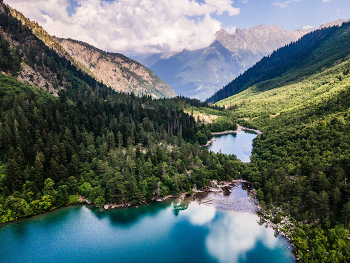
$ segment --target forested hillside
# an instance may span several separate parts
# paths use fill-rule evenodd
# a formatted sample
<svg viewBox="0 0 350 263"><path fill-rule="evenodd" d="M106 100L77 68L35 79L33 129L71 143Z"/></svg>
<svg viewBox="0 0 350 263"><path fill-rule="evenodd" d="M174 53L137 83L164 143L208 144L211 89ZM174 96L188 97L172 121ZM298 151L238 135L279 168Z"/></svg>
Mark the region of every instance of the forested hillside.
<svg viewBox="0 0 350 263"><path fill-rule="evenodd" d="M290 217L295 224L292 236L296 251L303 262L348 262L350 257L349 253L350 249L348 238L348 232L350 216L350 194L349 190L350 168L350 60L346 57L338 57L338 64L332 67L328 66L318 71L312 63L307 67L303 65L299 72L305 72L304 77L298 81L290 81L295 75L295 71L291 71L281 77L264 81L252 86L240 93L217 103L218 106L225 106L242 125L260 129L264 132L254 143L253 155L250 164L241 176L251 181L257 191L256 195L263 207L272 215L270 219L280 222L284 216ZM338 53L329 53L330 62ZM327 53L320 53L319 57L327 58ZM286 230L290 226L284 226Z"/></svg>
<svg viewBox="0 0 350 263"><path fill-rule="evenodd" d="M193 188L202 189L213 179L226 180L242 177L251 181L256 191L256 195L269 220L279 224L287 216L293 224L282 227L291 232L292 242L298 255L303 262L350 262L349 228L350 212L350 75L349 46L350 24L315 31L299 41L279 50L260 62L230 84L233 92L241 92L210 107L206 103L181 97L155 100L150 96L136 96L117 92L99 82L35 36L30 29L12 16L6 6L0 5L0 55L0 192L0 223L40 213L77 202L79 194L98 206L106 203L137 204L159 197L182 192L193 193ZM211 132L236 129L236 121L243 125L264 131L254 142L253 156L249 165L242 163L233 155L216 154L198 146L211 138ZM206 114L212 116L206 125L198 119ZM44 84L38 88L35 82Z"/></svg>
<svg viewBox="0 0 350 263"><path fill-rule="evenodd" d="M298 41L285 46L272 53L270 56L265 57L251 68L228 84L206 101L210 103L214 103L229 97L242 91L255 84L276 78L282 78L273 82L271 86L266 85L258 90L265 90L283 86L288 83L301 81L304 77L324 70L347 59L350 54L350 21L339 26L323 28L312 32L304 36Z"/></svg>
<svg viewBox="0 0 350 263"><path fill-rule="evenodd" d="M78 201L78 193L98 205L107 203L134 204L170 194L176 194L186 191L191 192L194 186L202 188L208 184L211 179L223 180L235 177L246 167L233 156L210 153L205 149L199 148L198 143L204 144L211 136L211 130L236 129L236 124L223 118L214 125L205 126L184 110L191 106L204 107L208 105L199 101L182 98L154 100L149 96L139 97L118 92L98 82L89 75L79 69L64 57L48 47L32 33L30 29L11 16L5 5L0 17L2 31L0 45L1 56L0 67L3 73L0 73L0 219L1 223L36 214ZM43 89L23 83L16 78L22 69L20 64L24 61L52 85Z"/></svg>
<svg viewBox="0 0 350 263"><path fill-rule="evenodd" d="M172 88L159 78L153 72L134 61L121 55L116 58L102 51L85 44L85 46L73 41L67 42L74 43L79 47L86 48L83 50L74 50L73 54L69 54L61 44L48 34L38 23L30 21L19 12L0 2L0 27L1 37L8 41L9 47L13 47L15 53L20 54L21 60L16 60L3 66L8 67L16 67L16 69L10 69L19 80L33 86L37 86L47 90L55 94L67 85L72 85L71 74L87 81L89 85L100 82L115 89L117 91L139 94L148 94L155 98L172 97L176 96ZM80 53L88 62L80 58ZM3 69L6 73L7 68Z"/></svg>

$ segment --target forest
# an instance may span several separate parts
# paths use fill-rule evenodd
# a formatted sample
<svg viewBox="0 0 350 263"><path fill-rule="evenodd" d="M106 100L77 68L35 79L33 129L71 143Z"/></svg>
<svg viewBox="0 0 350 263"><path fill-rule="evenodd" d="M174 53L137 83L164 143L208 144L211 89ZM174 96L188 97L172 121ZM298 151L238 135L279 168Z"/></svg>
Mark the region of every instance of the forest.
<svg viewBox="0 0 350 263"><path fill-rule="evenodd" d="M209 130L179 109L186 100L178 99L153 101L150 97L137 98L131 95L117 93L111 90L105 95L97 89L93 90L86 85L84 93L87 99L72 100L70 95L83 91L75 89L59 92L60 97L56 98L47 92L26 86L9 76L1 75L0 103L1 107L0 130L2 172L0 189L2 194L0 201L1 222L10 221L17 217L32 215L76 201L78 192L96 204L113 203L139 203L153 198L192 190L195 184L199 189L205 187L211 179L224 180L236 177L246 167L236 157L212 153L198 147L198 133L212 135Z"/></svg>
<svg viewBox="0 0 350 263"><path fill-rule="evenodd" d="M330 68L337 64L346 60L349 54L350 38L348 32L350 25L350 21L339 26L335 26L319 29L307 34L297 41L289 44L275 51L270 55L263 58L253 66L217 92L211 97L207 99L207 102L214 103L222 100L239 93L258 83L263 83L269 80L285 76L283 83L273 83L268 87L264 86L265 90L283 86L289 83L302 81L305 76L323 71L327 68Z"/></svg>
<svg viewBox="0 0 350 263"><path fill-rule="evenodd" d="M79 194L98 206L107 203L138 204L171 194L175 195L184 192L193 193L193 188L202 189L212 180L229 180L242 177L252 182L260 204L267 212L280 207L273 220L277 222L287 215L295 226L291 238L299 258L304 262L350 262L349 226L350 216L349 184L350 166L350 70L347 45L348 35L343 34L350 24L316 31L265 58L229 85L232 90L216 100L245 89L241 93L211 106L207 103L182 97L155 100L146 95L141 96L119 93L98 82L36 37L30 29L8 14L0 14L1 35L0 42L0 121L0 224L36 214L77 202ZM237 123L264 131L254 142L254 149L250 164L244 164L233 155L216 154L200 147L210 139L213 131L235 130ZM26 63L37 70L53 88L45 90L25 84L15 78L21 73L21 63ZM205 123L195 118L193 112L219 117L211 123ZM321 52L322 61L310 60L315 51Z"/></svg>

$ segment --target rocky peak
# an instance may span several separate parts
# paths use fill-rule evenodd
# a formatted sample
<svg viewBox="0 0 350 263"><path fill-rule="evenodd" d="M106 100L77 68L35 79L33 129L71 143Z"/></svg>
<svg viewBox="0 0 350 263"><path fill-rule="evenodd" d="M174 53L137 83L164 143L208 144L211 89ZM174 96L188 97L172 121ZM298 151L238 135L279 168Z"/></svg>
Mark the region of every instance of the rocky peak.
<svg viewBox="0 0 350 263"><path fill-rule="evenodd" d="M288 31L284 29L277 25L269 26L260 24L254 27L241 30L242 29L237 28L235 34L229 34L226 30L222 29L216 33L216 41L218 41L226 48L232 52L236 54L249 51L255 54L259 54L266 55L270 53L276 49L289 43L297 40L304 35L310 31L308 30L302 30Z"/></svg>
<svg viewBox="0 0 350 263"><path fill-rule="evenodd" d="M350 20L350 19L346 20L342 19L338 19L338 20L324 24L321 25L320 28L323 28L335 26L338 25L336 26L340 26L345 22L349 22Z"/></svg>

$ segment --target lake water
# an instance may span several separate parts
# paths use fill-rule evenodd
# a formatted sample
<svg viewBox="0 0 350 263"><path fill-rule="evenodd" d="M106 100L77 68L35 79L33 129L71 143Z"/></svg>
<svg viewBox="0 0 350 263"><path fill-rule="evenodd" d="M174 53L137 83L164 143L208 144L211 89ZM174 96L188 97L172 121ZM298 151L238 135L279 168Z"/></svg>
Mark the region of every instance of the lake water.
<svg viewBox="0 0 350 263"><path fill-rule="evenodd" d="M89 206L76 206L60 209L46 214L23 220L19 223L11 223L0 227L0 262L4 263L27 262L57 262L157 262L256 262L282 263L294 262L291 252L290 244L281 236L275 237L274 230L258 224L259 219L257 215L248 211L239 211L239 206L231 211L218 210L216 204L209 206L201 203L216 194L212 194L196 201L169 201L136 207L100 212L96 209ZM220 205L222 201L231 202L246 202L247 193L237 186L229 196L222 195L217 200Z"/></svg>
<svg viewBox="0 0 350 263"><path fill-rule="evenodd" d="M250 162L250 157L252 153L253 146L252 145L253 139L257 137L257 134L243 131L236 134L231 134L216 136L214 136L215 140L211 145L207 147L209 151L220 152L226 154L235 154L239 160L246 163Z"/></svg>

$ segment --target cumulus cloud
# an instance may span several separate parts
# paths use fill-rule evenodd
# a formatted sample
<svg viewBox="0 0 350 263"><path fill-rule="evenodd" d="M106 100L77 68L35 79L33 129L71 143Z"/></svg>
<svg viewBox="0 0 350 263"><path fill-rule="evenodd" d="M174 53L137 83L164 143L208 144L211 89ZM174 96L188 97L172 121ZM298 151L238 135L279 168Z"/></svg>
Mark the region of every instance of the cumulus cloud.
<svg viewBox="0 0 350 263"><path fill-rule="evenodd" d="M306 30L314 28L314 26L308 25L306 26L304 26L303 29Z"/></svg>
<svg viewBox="0 0 350 263"><path fill-rule="evenodd" d="M284 8L288 6L289 2L290 1L286 1L282 2L275 2L270 5L277 6L278 6L283 9Z"/></svg>
<svg viewBox="0 0 350 263"><path fill-rule="evenodd" d="M215 38L214 34L221 28L221 22L211 17L211 13L220 15L226 12L231 16L239 14L240 10L232 6L233 0L204 0L203 4L192 0L120 0L116 1L90 0L77 0L77 5L73 14L68 15L67 10L71 3L67 0L6 0L8 4L21 12L27 17L38 22L50 34L60 37L78 39L108 51L140 53L166 51L178 51L185 48L191 50L200 48L210 45Z"/></svg>

